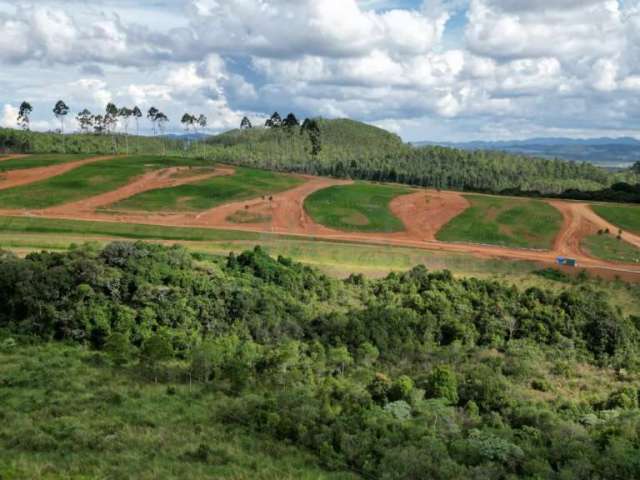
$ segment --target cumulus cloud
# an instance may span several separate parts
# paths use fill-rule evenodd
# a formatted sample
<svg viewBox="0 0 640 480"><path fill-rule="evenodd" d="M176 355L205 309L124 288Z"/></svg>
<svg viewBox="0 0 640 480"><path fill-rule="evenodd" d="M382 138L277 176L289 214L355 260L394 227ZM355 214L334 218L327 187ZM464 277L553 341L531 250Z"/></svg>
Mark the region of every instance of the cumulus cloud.
<svg viewBox="0 0 640 480"><path fill-rule="evenodd" d="M17 128L17 120L19 109L11 104L5 104L2 110L2 114L0 117L0 126L7 128Z"/></svg>
<svg viewBox="0 0 640 480"><path fill-rule="evenodd" d="M536 131L626 131L640 117L640 0L336 0L161 0L145 7L126 0L107 0L95 8L83 1L19 0L10 4L0 0L0 102L12 105L21 98L35 100L35 122L49 122L51 103L61 96L70 103L101 111L107 102L145 107L155 105L170 115L177 130L183 112L206 113L214 130L235 126L244 114L257 119L276 110L306 115L349 116L418 136L419 125L457 135L456 126L469 133L475 124L479 135L507 136L511 125L514 137ZM138 14L147 10L153 22Z"/></svg>

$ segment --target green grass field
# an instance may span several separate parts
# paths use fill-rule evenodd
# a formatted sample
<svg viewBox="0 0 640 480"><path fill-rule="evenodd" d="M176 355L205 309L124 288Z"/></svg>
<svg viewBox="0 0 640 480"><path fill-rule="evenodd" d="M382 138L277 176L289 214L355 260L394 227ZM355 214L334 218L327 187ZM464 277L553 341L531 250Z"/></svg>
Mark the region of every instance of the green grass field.
<svg viewBox="0 0 640 480"><path fill-rule="evenodd" d="M605 234L589 236L582 240L582 247L593 257L609 261L628 263L640 263L640 249L622 240L618 240L615 235L608 235Z"/></svg>
<svg viewBox="0 0 640 480"><path fill-rule="evenodd" d="M36 154L25 157L7 160L0 162L0 173L7 171L43 167L75 161L93 157L96 155L86 154L72 154L68 155L58 154Z"/></svg>
<svg viewBox="0 0 640 480"><path fill-rule="evenodd" d="M397 196L411 193L410 189L402 187L364 183L357 183L352 185L331 187L315 192L306 199L304 207L307 212L317 223L340 230L362 232L395 232L404 230L404 226L400 220L392 214L389 208L390 202Z"/></svg>
<svg viewBox="0 0 640 480"><path fill-rule="evenodd" d="M0 205L6 208L25 208L32 209L49 207L79 200L114 190L127 184L133 179L147 171L176 166L203 166L209 164L203 160L178 157L130 156L87 164L61 175L27 185L0 191Z"/></svg>
<svg viewBox="0 0 640 480"><path fill-rule="evenodd" d="M195 183L183 185L176 187L147 191L124 200L107 208L114 210L154 211L200 211L209 209L224 203L246 200L266 195L270 195L293 188L303 183L302 179L289 175L267 171L244 168L237 168L235 175L216 177Z"/></svg>
<svg viewBox="0 0 640 480"><path fill-rule="evenodd" d="M640 234L640 206L608 204L600 204L596 205L592 205L593 210L600 216L606 220L622 229L636 234Z"/></svg>
<svg viewBox="0 0 640 480"><path fill-rule="evenodd" d="M475 195L465 195L472 205L442 228L437 235L437 240L453 242L468 242L520 248L549 249L562 224L562 214L544 201Z"/></svg>

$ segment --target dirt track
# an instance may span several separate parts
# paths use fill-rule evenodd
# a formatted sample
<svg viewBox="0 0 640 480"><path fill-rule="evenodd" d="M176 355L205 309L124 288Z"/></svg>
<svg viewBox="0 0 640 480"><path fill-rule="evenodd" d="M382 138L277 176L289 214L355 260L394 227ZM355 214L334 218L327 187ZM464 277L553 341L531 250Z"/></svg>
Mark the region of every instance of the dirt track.
<svg viewBox="0 0 640 480"><path fill-rule="evenodd" d="M9 160L22 158L30 156L27 154L10 154L12 155L0 156L0 162L6 161Z"/></svg>
<svg viewBox="0 0 640 480"><path fill-rule="evenodd" d="M313 192L334 185L345 185L351 182L326 178L299 176L307 181L296 188L268 197L226 204L201 213L154 213L136 212L112 214L94 211L99 207L107 205L142 191L190 182L195 181L194 177L183 179L171 178L174 168L150 173L116 191L70 204L39 211L0 210L0 215L27 215L44 217L172 226L215 228L230 230L284 234L295 236L399 246L472 254L481 257L533 261L551 265L560 254L578 259L579 267L612 272L630 279L640 280L640 266L619 264L591 258L583 252L580 246L581 239L607 227L614 233L618 229L595 214L587 204L575 202L554 200L548 202L563 214L564 221L553 248L547 251L506 248L497 246L442 242L435 240L435 234L441 227L468 207L468 202L460 193L423 190L396 198L389 206L407 227L405 231L391 234L343 232L317 224L304 212L304 200ZM270 219L262 223L237 224L229 221L229 216L240 211L254 214ZM625 233L624 239L640 248L640 237ZM229 174L234 171L229 167L221 167L217 174Z"/></svg>
<svg viewBox="0 0 640 480"><path fill-rule="evenodd" d="M0 174L0 190L6 189L29 184L63 174L67 172L83 165L109 159L115 158L115 156L98 156L94 157L67 163L21 170L11 170Z"/></svg>

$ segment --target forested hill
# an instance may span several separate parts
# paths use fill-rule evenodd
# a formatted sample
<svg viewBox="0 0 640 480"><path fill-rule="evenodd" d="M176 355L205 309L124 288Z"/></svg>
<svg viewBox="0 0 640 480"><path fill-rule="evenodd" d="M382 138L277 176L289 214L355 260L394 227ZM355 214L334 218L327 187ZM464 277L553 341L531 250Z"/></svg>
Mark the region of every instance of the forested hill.
<svg viewBox="0 0 640 480"><path fill-rule="evenodd" d="M228 162L273 169L339 177L403 183L447 189L497 191L516 189L556 194L571 189L589 191L600 190L620 181L636 184L640 177L630 171L613 174L604 169L588 164L537 158L494 151L472 151L436 146L415 147L403 143L399 137L384 130L351 120L324 120L318 121L321 149L316 155L312 155L310 139L297 128L252 128L227 132L207 140L209 154Z"/></svg>
<svg viewBox="0 0 640 480"><path fill-rule="evenodd" d="M319 469L354 473L334 478L397 480L428 479L640 479L640 376L640 318L627 315L590 284L551 290L525 289L492 280L456 279L448 272L429 272L423 267L375 281L353 276L341 282L285 258L271 259L260 248L224 258L195 257L183 249L146 244L114 243L99 251L86 246L64 253L36 253L22 259L0 251L0 397L10 408L0 412L0 477L40 479L45 464L52 478L67 478L70 462L87 478L220 478L216 472L237 462L221 438L205 435L213 428L229 437L238 431L271 439L270 455L280 456L286 444L311 453ZM256 478L276 478L264 460L252 465ZM143 464L150 475L133 474ZM167 413L160 418L152 413L158 408Z"/></svg>

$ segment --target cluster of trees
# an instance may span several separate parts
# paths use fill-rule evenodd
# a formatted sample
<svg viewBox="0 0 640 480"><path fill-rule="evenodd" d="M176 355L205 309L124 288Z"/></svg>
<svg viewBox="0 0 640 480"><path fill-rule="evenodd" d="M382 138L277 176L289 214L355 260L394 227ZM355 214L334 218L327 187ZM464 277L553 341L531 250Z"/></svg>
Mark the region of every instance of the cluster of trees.
<svg viewBox="0 0 640 480"><path fill-rule="evenodd" d="M119 108L111 102L106 105L104 113L94 115L86 108L79 112L75 117L82 133L88 133L92 132L97 134L110 133L115 131L119 122L121 122L124 134L128 134L130 119L134 119L136 123L136 135L139 135L139 120L144 116L138 105L131 108L124 106ZM163 132L166 124L169 120L168 116L152 106L147 113L147 118L151 123L154 134L159 130ZM17 123L23 130L29 131L33 107L29 102L23 101L20 106ZM53 111L54 116L60 123L60 132L64 133L65 120L70 111L70 107L62 100L58 100L54 106ZM198 123L202 127L202 119L206 128L206 117L201 115L197 118L193 118L192 124Z"/></svg>
<svg viewBox="0 0 640 480"><path fill-rule="evenodd" d="M150 382L172 382L230 396L228 403L212 414L216 419L310 449L325 468L350 471L365 478L397 479L520 478L623 479L640 477L640 423L638 370L640 366L640 318L623 315L604 294L586 285L559 291L522 289L493 280L456 279L448 272L429 272L423 267L371 281L355 274L342 282L285 258L272 259L259 248L203 264L182 248L116 242L99 251L84 246L67 253L36 253L23 259L0 253L0 327L17 334L82 343L104 352L117 367L138 372ZM573 381L577 371L592 373Z"/></svg>
<svg viewBox="0 0 640 480"><path fill-rule="evenodd" d="M181 117L181 122L186 132L188 133L191 131L198 133L200 129L204 129L207 127L208 121L207 117L203 114L196 115L188 113L186 113Z"/></svg>
<svg viewBox="0 0 640 480"><path fill-rule="evenodd" d="M279 149L283 149L283 143L281 137L280 132L285 132L289 138L284 147L290 153L297 150L293 135L296 129L299 130L300 135L307 135L310 146L305 152L315 159L322 150L322 135L318 120L306 118L301 125L295 114L289 113L283 120L277 110L265 122L265 129L271 131ZM240 126L240 131L245 131L253 129L253 125L246 115L242 120ZM251 141L255 140L256 136L252 136ZM213 143L219 143L216 139ZM226 142L223 138L222 143Z"/></svg>

